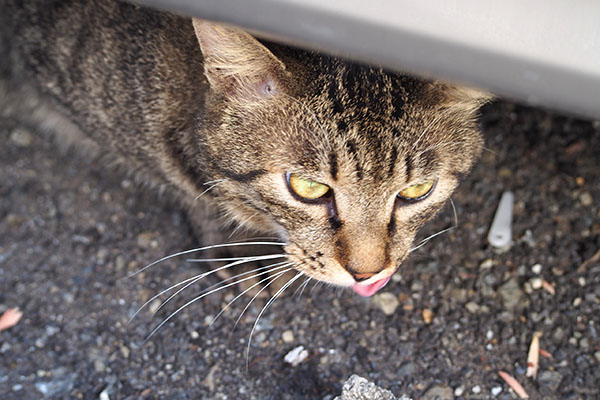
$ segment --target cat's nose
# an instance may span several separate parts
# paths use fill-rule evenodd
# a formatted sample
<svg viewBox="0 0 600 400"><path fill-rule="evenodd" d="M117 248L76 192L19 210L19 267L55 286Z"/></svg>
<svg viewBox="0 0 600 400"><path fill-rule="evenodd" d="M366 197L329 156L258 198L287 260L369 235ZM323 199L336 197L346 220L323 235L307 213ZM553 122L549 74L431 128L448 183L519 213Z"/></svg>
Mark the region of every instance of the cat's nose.
<svg viewBox="0 0 600 400"><path fill-rule="evenodd" d="M375 273L358 273L350 272L356 282L359 282L364 281L375 275Z"/></svg>

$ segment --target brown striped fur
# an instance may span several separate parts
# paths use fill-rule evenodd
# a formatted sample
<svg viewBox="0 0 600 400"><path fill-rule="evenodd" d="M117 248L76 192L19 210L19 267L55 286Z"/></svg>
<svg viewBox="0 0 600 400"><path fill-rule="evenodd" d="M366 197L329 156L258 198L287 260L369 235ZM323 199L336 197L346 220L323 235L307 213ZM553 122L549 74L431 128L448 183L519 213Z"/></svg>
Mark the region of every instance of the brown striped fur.
<svg viewBox="0 0 600 400"><path fill-rule="evenodd" d="M223 218L245 226L249 231L275 234L288 244L284 249L298 270L314 278L345 286L375 274L374 281L393 272L407 255L418 229L439 210L457 185L459 177L467 173L479 155L482 144L475 119L478 107L489 97L477 91L417 79L315 53L260 41L237 29L184 18L115 1L101 0L69 1L30 1L0 0L0 113L29 120L52 130L64 141L80 143L139 177L144 183L160 188L189 209L192 221L207 243L226 239ZM295 173L330 186L333 194L325 201L310 203L299 201L286 186L285 173ZM438 180L433 193L423 201L408 204L397 199L397 193L407 186L430 179ZM217 183L212 189L196 200L208 187L205 182Z"/></svg>

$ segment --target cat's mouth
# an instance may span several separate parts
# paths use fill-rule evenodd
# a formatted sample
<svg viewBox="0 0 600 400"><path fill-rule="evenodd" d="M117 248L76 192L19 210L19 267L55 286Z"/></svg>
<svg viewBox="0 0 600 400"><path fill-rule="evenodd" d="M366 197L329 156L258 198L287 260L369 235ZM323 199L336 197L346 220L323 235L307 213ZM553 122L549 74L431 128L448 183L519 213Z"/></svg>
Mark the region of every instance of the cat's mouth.
<svg viewBox="0 0 600 400"><path fill-rule="evenodd" d="M390 276L381 279L370 284L365 285L365 284L356 283L353 285L351 287L354 292L363 297L370 297L382 288L388 283L391 278L391 274Z"/></svg>

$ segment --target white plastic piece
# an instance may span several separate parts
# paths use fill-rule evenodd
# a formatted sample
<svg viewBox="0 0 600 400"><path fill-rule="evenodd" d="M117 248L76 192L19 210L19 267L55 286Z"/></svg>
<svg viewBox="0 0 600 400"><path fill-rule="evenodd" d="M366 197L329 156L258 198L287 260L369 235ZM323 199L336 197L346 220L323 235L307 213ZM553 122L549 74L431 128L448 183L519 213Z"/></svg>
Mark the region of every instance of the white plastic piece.
<svg viewBox="0 0 600 400"><path fill-rule="evenodd" d="M513 211L514 193L507 191L503 193L497 209L487 238L489 243L495 248L504 249L510 247L512 240L512 223Z"/></svg>

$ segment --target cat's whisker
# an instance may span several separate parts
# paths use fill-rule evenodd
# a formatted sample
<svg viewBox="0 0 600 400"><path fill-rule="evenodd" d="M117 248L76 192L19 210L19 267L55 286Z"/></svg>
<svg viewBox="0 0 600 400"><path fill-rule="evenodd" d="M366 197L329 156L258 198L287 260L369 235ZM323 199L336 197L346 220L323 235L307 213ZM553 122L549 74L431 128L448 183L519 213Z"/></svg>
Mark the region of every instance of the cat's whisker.
<svg viewBox="0 0 600 400"><path fill-rule="evenodd" d="M495 156L498 156L498 153L495 151L485 146L482 146L482 150L486 151L490 153Z"/></svg>
<svg viewBox="0 0 600 400"><path fill-rule="evenodd" d="M177 294L189 286L219 270L235 266L236 264L233 265L229 264L228 265L200 274L194 276L186 279L163 290L153 296L145 302L138 309L129 320L128 323L129 323L146 307L152 302L156 299L163 295L180 286L185 285L185 287L176 293ZM217 285L228 281L247 274L255 272L255 271L265 269L282 264L283 263L276 263L268 266L259 268L240 274L234 276L218 283ZM249 261L254 261L253 257L248 257ZM208 289L215 287L216 285L211 285ZM159 309L164 305L164 301L160 306Z"/></svg>
<svg viewBox="0 0 600 400"><path fill-rule="evenodd" d="M218 258L196 259L187 259L186 262L200 263L205 262L210 262L233 261L239 261L243 260L258 261L271 259L276 258L282 258L288 256L284 253L279 254L270 254L258 256L244 256L240 257Z"/></svg>
<svg viewBox="0 0 600 400"><path fill-rule="evenodd" d="M305 280L295 291L293 295L293 297L297 296L296 299L296 300L300 300L301 297L305 288L309 285L308 284L312 278L308 276L307 276Z"/></svg>
<svg viewBox="0 0 600 400"><path fill-rule="evenodd" d="M450 197L450 203L452 207L453 211L455 226L456 227L458 227L458 220L457 211L454 203L452 199Z"/></svg>
<svg viewBox="0 0 600 400"><path fill-rule="evenodd" d="M120 279L127 279L139 274L143 272L149 268L153 266L169 259L180 256L193 253L217 248L221 248L242 246L257 245L264 245L285 246L287 243L264 241L265 242L258 241L254 242L240 242L221 244L206 246L187 250L175 253L161 258L155 261Z"/></svg>
<svg viewBox="0 0 600 400"><path fill-rule="evenodd" d="M212 185L205 190L197 196L194 198L194 202L201 198L202 196L220 184L224 182L224 180L223 179L219 179L217 180L209 181L204 183L204 185Z"/></svg>
<svg viewBox="0 0 600 400"><path fill-rule="evenodd" d="M252 285L240 293L225 305L218 314L214 317L209 325L209 328L219 318L226 309L238 299L251 290L269 280L274 280L292 269L287 267L295 263L287 263L277 268L275 268L264 272L260 274L254 275L254 277L268 273L271 273L276 270L284 268L287 268L282 271L278 272L272 276L268 276L265 278ZM261 289L250 301L244 309L236 321L232 329L232 331L236 327L238 322L243 314L247 309L252 302L270 283L266 285L261 288Z"/></svg>
<svg viewBox="0 0 600 400"><path fill-rule="evenodd" d="M409 253L414 251L422 247L423 246L432 239L440 235L456 228L456 226L451 226L435 233L420 241L418 245L414 247L409 250Z"/></svg>
<svg viewBox="0 0 600 400"><path fill-rule="evenodd" d="M322 286L324 283L323 281L315 280L315 284L313 286L310 291L310 295L312 296L313 292Z"/></svg>
<svg viewBox="0 0 600 400"><path fill-rule="evenodd" d="M249 336L246 352L246 371L248 370L249 362L249 357L251 342L254 332L259 321L261 317L264 313L269 307L285 290L299 278L304 274L301 272L299 272L293 277L273 295L261 310L258 315L254 323Z"/></svg>
<svg viewBox="0 0 600 400"><path fill-rule="evenodd" d="M287 260L282 262L275 263L267 266L260 267L247 271L243 272L222 280L204 289L206 291L210 290L223 284L244 276L255 273L255 272L260 271L271 268L275 269L280 266L287 263Z"/></svg>
<svg viewBox="0 0 600 400"><path fill-rule="evenodd" d="M286 257L285 255L275 255L273 256L264 256L243 258L243 259L230 263L200 275L194 280L188 283L171 295L163 302L159 306L156 311L158 311L161 309L175 297L190 286L205 278L210 275L222 270L247 263L255 261Z"/></svg>
<svg viewBox="0 0 600 400"><path fill-rule="evenodd" d="M178 308L172 313L161 321L158 326L154 328L144 341L144 343L151 339L154 334L163 326L183 310L192 304L198 301L207 296L227 288L238 284L245 281L256 278L255 276L252 276L221 286L207 292L202 292L201 294L190 300L183 305Z"/></svg>
<svg viewBox="0 0 600 400"><path fill-rule="evenodd" d="M251 241L264 240L278 240L281 238L274 236L259 236L255 237L251 237L240 239L239 238L239 242Z"/></svg>
<svg viewBox="0 0 600 400"><path fill-rule="evenodd" d="M234 331L243 316L250 306L258 296L272 284L276 280L282 276L287 272L293 269L294 268L290 268L290 269L277 274L276 275L273 279L262 287L252 298L246 305L242 311L241 311L232 328L232 332ZM297 263L292 263L292 265L296 264Z"/></svg>

